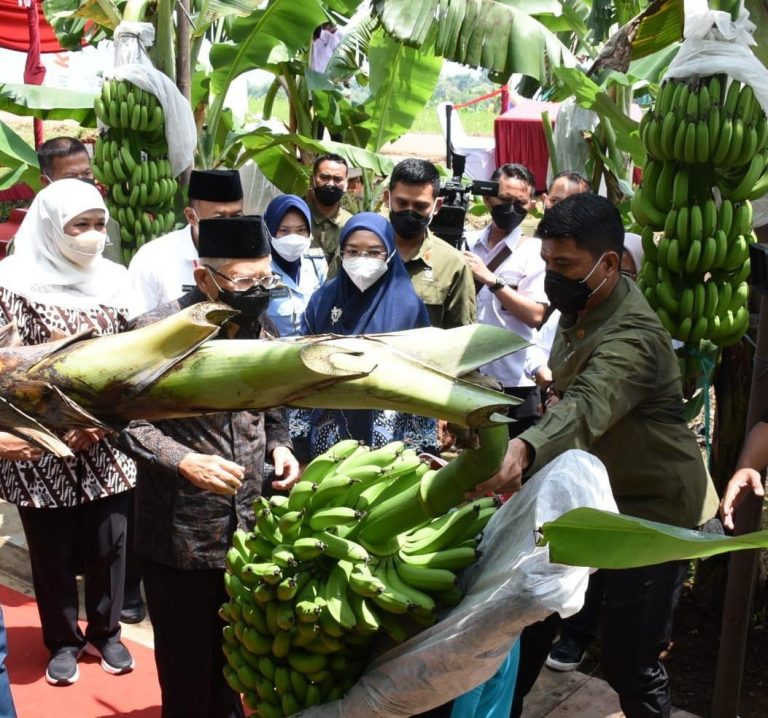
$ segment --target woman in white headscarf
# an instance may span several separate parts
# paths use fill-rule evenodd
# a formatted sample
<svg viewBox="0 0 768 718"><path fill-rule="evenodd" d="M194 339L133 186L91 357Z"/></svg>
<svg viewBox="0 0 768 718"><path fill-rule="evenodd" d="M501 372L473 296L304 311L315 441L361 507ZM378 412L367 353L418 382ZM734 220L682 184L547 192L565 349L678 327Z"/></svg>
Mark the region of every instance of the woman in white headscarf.
<svg viewBox="0 0 768 718"><path fill-rule="evenodd" d="M0 497L18 506L29 550L34 586L45 643L51 654L46 673L49 684L68 685L78 680L77 660L84 649L101 656L103 669L114 674L129 672L134 662L120 639L119 615L122 606L128 509L136 476L134 463L115 448L99 428L69 430L61 435L73 452L73 457L62 459L40 451L7 434L0 434ZM131 299L127 269L103 258L108 212L96 187L80 180L68 179L52 183L36 196L15 238L15 254L0 263L0 326L15 322L22 344L35 345L88 329L101 336L126 329ZM84 635L78 626L77 573L84 573L87 626Z"/></svg>

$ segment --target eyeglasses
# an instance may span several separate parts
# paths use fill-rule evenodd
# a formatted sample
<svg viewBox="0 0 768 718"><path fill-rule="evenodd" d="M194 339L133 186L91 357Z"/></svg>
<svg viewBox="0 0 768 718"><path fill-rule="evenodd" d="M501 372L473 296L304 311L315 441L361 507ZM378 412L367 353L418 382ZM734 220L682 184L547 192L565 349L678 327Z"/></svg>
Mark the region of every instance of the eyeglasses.
<svg viewBox="0 0 768 718"><path fill-rule="evenodd" d="M376 259L384 259L387 255L387 251L382 249L375 249L368 251L361 251L354 249L345 249L341 251L341 255L346 258L370 257Z"/></svg>
<svg viewBox="0 0 768 718"><path fill-rule="evenodd" d="M236 291L245 291L257 285L265 289L271 289L276 287L281 281L279 275L274 274L266 275L259 277L231 277L218 271L212 267L204 265L211 273L216 275L229 282L234 286Z"/></svg>

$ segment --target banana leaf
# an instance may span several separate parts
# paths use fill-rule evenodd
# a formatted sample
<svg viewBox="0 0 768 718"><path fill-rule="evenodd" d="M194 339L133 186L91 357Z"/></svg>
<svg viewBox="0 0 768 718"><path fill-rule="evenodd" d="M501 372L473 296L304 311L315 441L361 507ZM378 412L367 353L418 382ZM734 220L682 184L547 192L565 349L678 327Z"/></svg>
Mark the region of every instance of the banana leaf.
<svg viewBox="0 0 768 718"><path fill-rule="evenodd" d="M42 7L46 20L53 28L59 42L65 50L78 51L86 44L94 45L101 40L109 36L120 21L121 11L112 0L88 0L82 3L78 0L43 0Z"/></svg>
<svg viewBox="0 0 768 718"><path fill-rule="evenodd" d="M682 40L684 21L684 0L654 0L643 13L637 32L632 42L632 59L637 60L664 49Z"/></svg>
<svg viewBox="0 0 768 718"><path fill-rule="evenodd" d="M96 119L93 107L95 95L91 93L24 84L0 83L0 110L21 116L31 116L45 120L73 120L84 126L95 127Z"/></svg>
<svg viewBox="0 0 768 718"><path fill-rule="evenodd" d="M540 545L548 545L551 562L568 565L610 569L623 569L658 564L671 561L705 558L723 553L740 550L768 548L768 531L764 530L737 536L727 536L708 534L633 517L590 508L577 508L566 513L557 519L542 525Z"/></svg>
<svg viewBox="0 0 768 718"><path fill-rule="evenodd" d="M29 145L8 125L0 121L0 167L7 168L0 178L0 189L4 189L20 182L25 182L34 189L40 189L39 168L37 156L33 148Z"/></svg>
<svg viewBox="0 0 768 718"><path fill-rule="evenodd" d="M373 8L387 32L396 39L413 47L422 48L432 46L435 54L450 60L475 67L483 67L495 75L507 78L514 73L521 73L543 81L547 76L548 66L573 66L577 64L575 57L560 41L557 36L536 19L535 14L552 14L554 7L551 0L504 3L493 0L424 0L418 3L411 0L374 0Z"/></svg>
<svg viewBox="0 0 768 718"><path fill-rule="evenodd" d="M213 70L211 77L211 90L217 96L225 94L232 81L242 73L267 64L274 61L273 51L277 48L284 48L290 55L308 46L315 27L328 19L320 3L315 0L272 0L266 7L245 17L238 18L232 23L229 42L213 44L210 53L210 60Z"/></svg>
<svg viewBox="0 0 768 718"><path fill-rule="evenodd" d="M417 50L400 43L379 30L374 33L369 46L369 60L370 66L369 79L371 95L360 108L370 118L362 123L359 134L360 139L370 151L378 151L387 143L406 133L411 127L416 117L433 95L440 73L443 61L430 49Z"/></svg>
<svg viewBox="0 0 768 718"><path fill-rule="evenodd" d="M275 134L265 128L253 132L242 134L237 137L245 148L244 157L252 157L258 162L258 154L268 149L277 147L291 149L295 147L305 151L320 154L328 152L336 153L345 158L351 166L363 169L369 169L381 176L385 176L390 173L394 163L390 157L363 149L350 144L327 141L314 140L298 134Z"/></svg>

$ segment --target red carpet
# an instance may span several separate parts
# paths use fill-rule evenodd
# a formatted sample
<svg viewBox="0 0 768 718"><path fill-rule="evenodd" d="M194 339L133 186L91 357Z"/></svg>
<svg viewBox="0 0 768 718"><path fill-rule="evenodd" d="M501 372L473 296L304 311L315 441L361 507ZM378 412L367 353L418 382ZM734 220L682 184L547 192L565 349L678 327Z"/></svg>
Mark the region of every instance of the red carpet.
<svg viewBox="0 0 768 718"><path fill-rule="evenodd" d="M8 637L9 653L7 662L15 705L19 718L158 718L160 714L160 695L152 650L134 642L124 640L134 658L136 666L132 673L121 676L112 676L102 670L98 659L84 654L79 663L80 677L78 682L69 687L54 687L47 684L44 677L48 653L43 643L36 603L34 599L0 585L0 604L3 608Z"/></svg>

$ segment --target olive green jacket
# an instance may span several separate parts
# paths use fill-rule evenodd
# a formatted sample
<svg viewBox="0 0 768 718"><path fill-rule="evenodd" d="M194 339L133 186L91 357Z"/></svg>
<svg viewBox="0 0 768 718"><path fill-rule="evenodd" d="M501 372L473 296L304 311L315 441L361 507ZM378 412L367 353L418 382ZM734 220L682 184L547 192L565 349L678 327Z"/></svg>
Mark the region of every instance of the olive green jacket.
<svg viewBox="0 0 768 718"><path fill-rule="evenodd" d="M476 308L475 289L472 274L462 254L443 240L428 232L419 250L405 265L417 294L425 303L433 326L445 329L458 327L476 322Z"/></svg>
<svg viewBox="0 0 768 718"><path fill-rule="evenodd" d="M634 283L623 276L611 295L580 321L568 327L568 317L561 318L549 362L560 401L547 411L539 423L519 436L535 450L535 458L527 473L532 474L561 453L572 448L589 451L605 464L619 509L624 514L693 529L716 514L717 495L703 463L701 452L684 418L680 372L670 337Z"/></svg>
<svg viewBox="0 0 768 718"><path fill-rule="evenodd" d="M326 260L330 264L338 252L339 244L339 238L341 230L346 222L352 215L340 206L335 215L327 217L320 213L311 194L306 198L311 214L312 247L318 247L323 250Z"/></svg>

